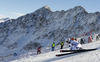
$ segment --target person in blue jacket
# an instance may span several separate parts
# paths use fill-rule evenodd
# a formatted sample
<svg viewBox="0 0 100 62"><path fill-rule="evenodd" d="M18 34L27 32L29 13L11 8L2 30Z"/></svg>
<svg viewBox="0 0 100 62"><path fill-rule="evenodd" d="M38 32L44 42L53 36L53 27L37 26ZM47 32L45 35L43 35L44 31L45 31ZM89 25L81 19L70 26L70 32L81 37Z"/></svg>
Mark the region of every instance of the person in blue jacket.
<svg viewBox="0 0 100 62"><path fill-rule="evenodd" d="M17 53L14 53L14 56L17 56Z"/></svg>

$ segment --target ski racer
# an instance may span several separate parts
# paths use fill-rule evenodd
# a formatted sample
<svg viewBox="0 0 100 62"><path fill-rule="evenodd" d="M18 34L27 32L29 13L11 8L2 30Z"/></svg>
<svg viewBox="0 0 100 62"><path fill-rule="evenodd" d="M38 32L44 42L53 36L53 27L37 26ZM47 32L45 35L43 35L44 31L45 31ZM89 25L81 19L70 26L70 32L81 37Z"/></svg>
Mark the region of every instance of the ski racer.
<svg viewBox="0 0 100 62"><path fill-rule="evenodd" d="M81 50L82 48L81 44L75 41L73 37L71 40L67 40L65 41L69 44L70 50Z"/></svg>

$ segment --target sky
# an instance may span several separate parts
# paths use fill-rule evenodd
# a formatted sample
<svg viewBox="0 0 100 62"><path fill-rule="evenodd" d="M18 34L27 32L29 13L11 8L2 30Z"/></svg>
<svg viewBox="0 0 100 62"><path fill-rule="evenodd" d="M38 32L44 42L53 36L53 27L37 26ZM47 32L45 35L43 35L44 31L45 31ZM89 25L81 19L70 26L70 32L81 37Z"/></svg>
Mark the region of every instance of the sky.
<svg viewBox="0 0 100 62"><path fill-rule="evenodd" d="M0 18L4 18L7 17L15 19L19 17L28 13L34 12L36 10L46 5L50 7L52 10L53 11L58 11L59 9L59 11L63 10L67 10L76 6L81 6L88 12L93 12L91 13L99 11L100 13L100 0L0 0Z"/></svg>

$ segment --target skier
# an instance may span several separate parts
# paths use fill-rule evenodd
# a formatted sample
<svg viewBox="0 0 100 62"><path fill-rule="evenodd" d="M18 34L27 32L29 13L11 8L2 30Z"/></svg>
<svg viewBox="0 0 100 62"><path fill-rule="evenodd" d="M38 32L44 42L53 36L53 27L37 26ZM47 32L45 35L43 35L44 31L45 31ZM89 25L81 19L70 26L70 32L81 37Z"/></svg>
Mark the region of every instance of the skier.
<svg viewBox="0 0 100 62"><path fill-rule="evenodd" d="M17 56L17 53L14 53L14 56Z"/></svg>
<svg viewBox="0 0 100 62"><path fill-rule="evenodd" d="M85 39L83 38L81 38L81 42L79 43L84 44Z"/></svg>
<svg viewBox="0 0 100 62"><path fill-rule="evenodd" d="M61 47L60 49L63 49L64 43L63 41L60 43Z"/></svg>
<svg viewBox="0 0 100 62"><path fill-rule="evenodd" d="M66 41L68 40L65 41L69 44L70 50L81 50L82 48L81 44L77 42L76 43L73 37L70 41Z"/></svg>
<svg viewBox="0 0 100 62"><path fill-rule="evenodd" d="M37 50L37 54L40 54L41 52L41 48L40 46Z"/></svg>
<svg viewBox="0 0 100 62"><path fill-rule="evenodd" d="M52 47L52 51L54 51L55 47L55 42L53 42Z"/></svg>

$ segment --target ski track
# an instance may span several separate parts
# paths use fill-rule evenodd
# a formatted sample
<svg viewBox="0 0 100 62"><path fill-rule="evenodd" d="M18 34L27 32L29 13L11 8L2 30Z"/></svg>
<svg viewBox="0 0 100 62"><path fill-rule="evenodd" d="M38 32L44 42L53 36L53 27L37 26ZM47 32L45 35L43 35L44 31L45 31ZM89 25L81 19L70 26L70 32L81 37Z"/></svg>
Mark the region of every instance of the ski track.
<svg viewBox="0 0 100 62"><path fill-rule="evenodd" d="M48 50L52 50L51 49L47 49L47 51L47 53L45 49L42 53L42 54L37 55L32 51L29 52L25 54L23 54L19 56L13 57L15 56L13 56L9 58L6 59L8 60L0 61L1 62L100 62L100 41L96 42L90 43L89 44L85 44L84 43L83 48L88 48L86 49L91 48L98 48L98 50L91 51L78 53L73 54L69 55L61 56L62 57L57 57L54 55L62 53L60 51L60 49L57 49L61 46L57 47L56 46L56 51L49 51L48 53ZM64 49L70 49L65 47L67 46L64 46Z"/></svg>

